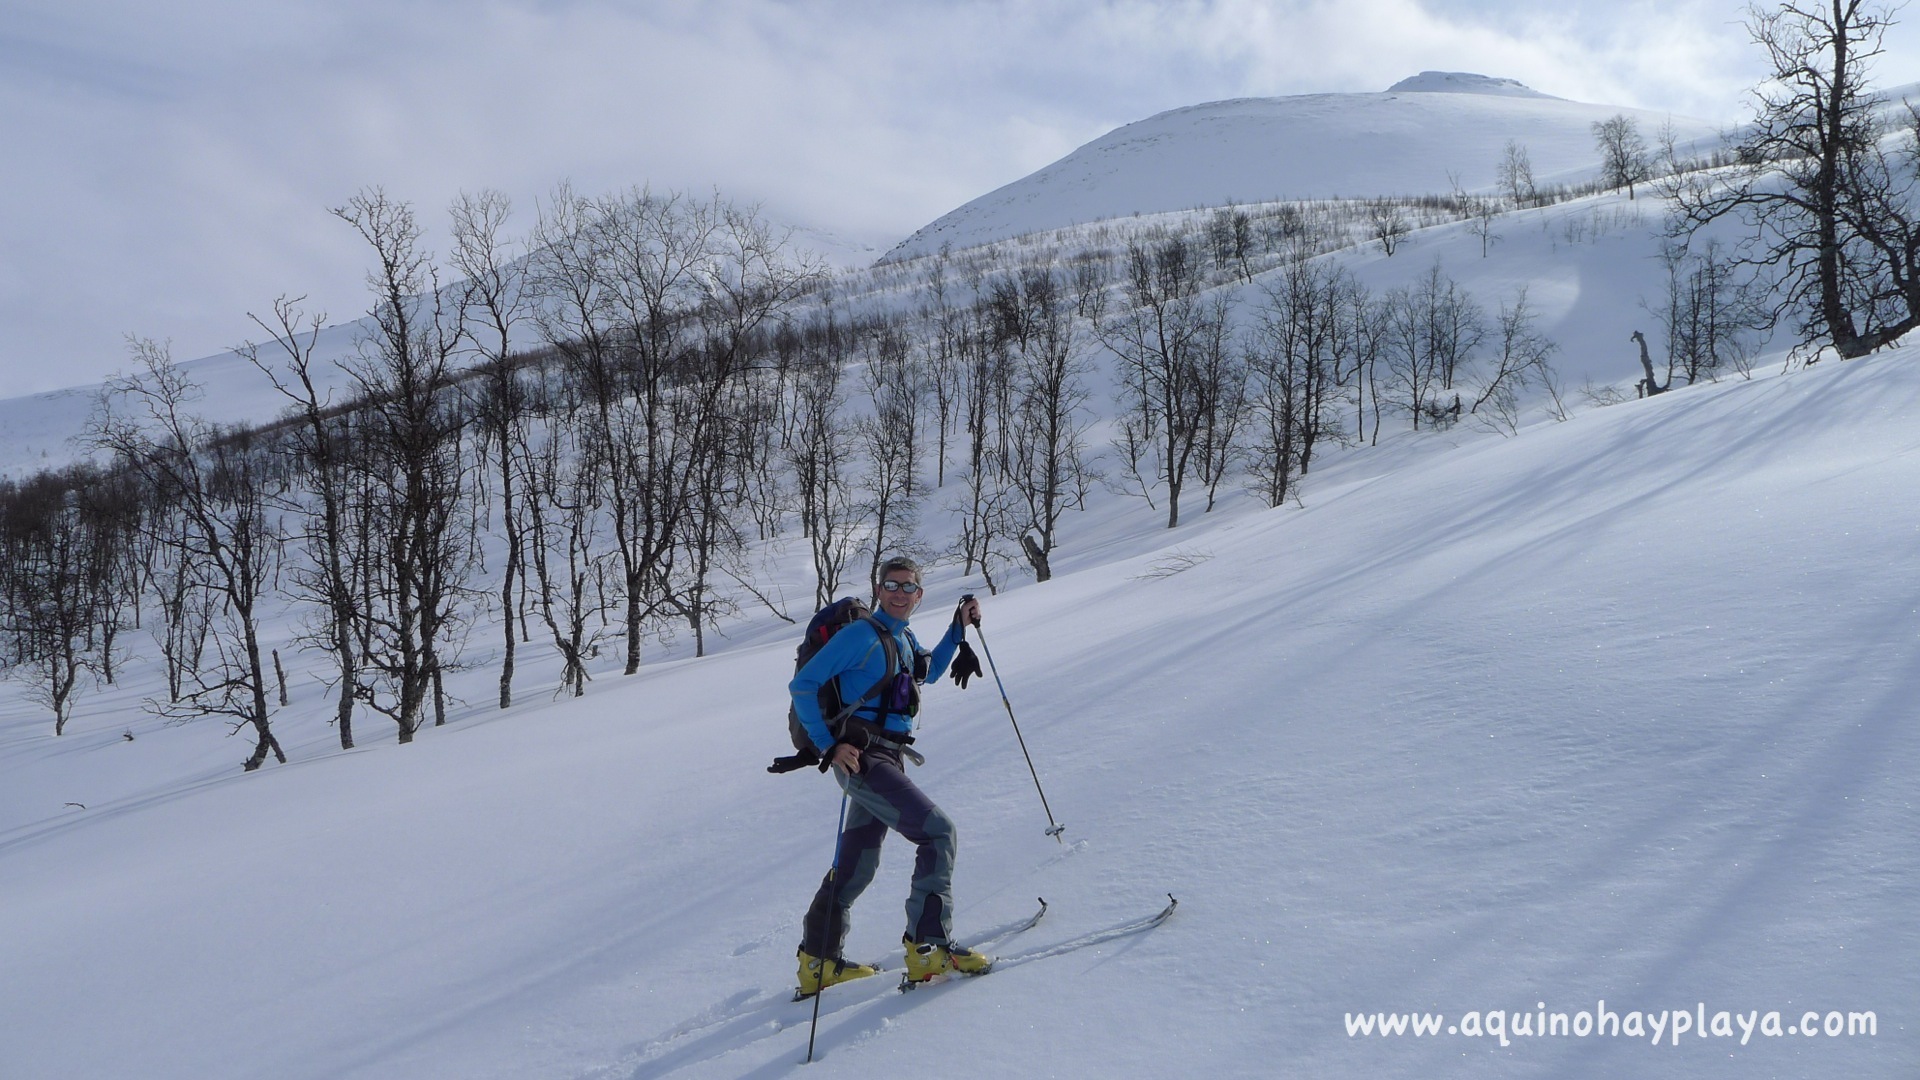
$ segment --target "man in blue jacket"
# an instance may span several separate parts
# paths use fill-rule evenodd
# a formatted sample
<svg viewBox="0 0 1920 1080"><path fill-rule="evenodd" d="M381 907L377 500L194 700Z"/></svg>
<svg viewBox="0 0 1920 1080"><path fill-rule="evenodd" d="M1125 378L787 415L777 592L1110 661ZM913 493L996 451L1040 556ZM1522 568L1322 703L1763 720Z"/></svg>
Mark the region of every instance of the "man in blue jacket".
<svg viewBox="0 0 1920 1080"><path fill-rule="evenodd" d="M965 625L979 622L979 601L968 598L957 607L952 624L930 654L922 649L907 624L923 598L920 567L911 559L898 555L882 564L872 617L851 623L833 636L789 682L795 711L823 760L830 764L849 801L834 870L824 878L806 915L799 955L799 992L810 995L829 985L875 974L875 967L847 961L842 954L851 906L874 877L886 831L895 830L918 848L904 935L908 978L918 982L951 972L978 974L990 966L991 958L956 945L951 940L951 880L958 840L954 822L905 775L902 755L909 756L918 704L918 687L943 675L964 639ZM828 680L837 678L842 701L855 702L888 679L883 690L853 711L836 737L819 710L818 693Z"/></svg>

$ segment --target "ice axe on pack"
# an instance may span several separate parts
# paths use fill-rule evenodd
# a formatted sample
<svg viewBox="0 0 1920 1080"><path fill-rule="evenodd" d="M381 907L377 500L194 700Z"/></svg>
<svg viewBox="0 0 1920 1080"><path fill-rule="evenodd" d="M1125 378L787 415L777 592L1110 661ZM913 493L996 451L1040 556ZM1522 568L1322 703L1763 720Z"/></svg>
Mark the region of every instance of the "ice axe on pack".
<svg viewBox="0 0 1920 1080"><path fill-rule="evenodd" d="M992 674L1034 782L1049 823L1046 834L1063 843L1062 835L1066 826L1055 822L1020 729L1002 680L999 675L979 620L975 618L971 622L971 626L980 639L982 649L986 656L988 668ZM966 594L961 597L962 605L973 599L973 594ZM956 679L964 688L964 682L956 672ZM977 661L972 669L977 673Z"/></svg>

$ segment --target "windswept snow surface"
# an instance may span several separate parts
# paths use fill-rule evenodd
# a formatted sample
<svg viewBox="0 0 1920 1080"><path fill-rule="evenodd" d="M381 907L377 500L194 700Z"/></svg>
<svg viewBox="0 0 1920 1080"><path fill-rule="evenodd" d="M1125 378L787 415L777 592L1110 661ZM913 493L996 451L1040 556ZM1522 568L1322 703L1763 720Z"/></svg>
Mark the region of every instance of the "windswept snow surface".
<svg viewBox="0 0 1920 1080"><path fill-rule="evenodd" d="M1525 145L1538 183L1591 178L1598 170L1591 124L1622 113L1635 119L1649 141L1661 124L1671 119L1683 156L1718 140L1713 123L1659 113L1512 93L1490 93L1480 82L1472 92L1432 92L1445 79L1482 78L1429 72L1415 88L1368 94L1325 94L1229 100L1176 109L1118 128L1038 171L969 202L925 226L890 252L887 259L903 259L1096 220L1228 204L1333 197L1403 196L1450 191L1455 180L1466 190L1492 190L1504 147L1510 139Z"/></svg>
<svg viewBox="0 0 1920 1080"><path fill-rule="evenodd" d="M1035 951L1149 914L1175 892L1180 912L1159 930L903 996L878 979L828 993L813 1076L917 1076L937 1062L991 1076L1896 1077L1920 1071L1916 772L1920 769L1920 352L1908 350L1686 390L1496 437L1431 437L1384 476L1331 466L1299 508L1226 510L1159 533L1143 510L1076 523L1078 560L1057 580L988 599L987 637L1069 845L1053 842L993 684L930 691L916 777L962 825L956 924L968 936L1021 919L1045 895L1054 911L1007 952ZM370 717L354 752L329 751L322 689L301 679L280 722L295 762L243 776L218 724L164 727L139 715L131 688L90 696L63 739L8 684L0 707L0 1074L11 1080L102 1077L628 1078L786 1076L805 1054L808 1005L787 1003L800 910L830 858L838 792L820 775L761 772L783 743L790 629L768 621L714 657L651 663L633 679L602 669L587 699L551 701L534 664L511 712L486 709L491 671L469 673L454 723L402 748ZM911 855L896 838L852 930L854 956L895 957ZM1599 1013L1603 1006L1635 1035L1518 1034L1537 1017ZM1350 1036L1348 1018L1381 1013L1443 1016L1438 1035ZM1732 1036L1673 1035L1669 1015L1725 1013ZM924 626L931 637L965 582L935 573ZM1871 1012L1875 1034L1826 1037L1827 1015ZM1762 1035L1770 1011L1796 1035Z"/></svg>

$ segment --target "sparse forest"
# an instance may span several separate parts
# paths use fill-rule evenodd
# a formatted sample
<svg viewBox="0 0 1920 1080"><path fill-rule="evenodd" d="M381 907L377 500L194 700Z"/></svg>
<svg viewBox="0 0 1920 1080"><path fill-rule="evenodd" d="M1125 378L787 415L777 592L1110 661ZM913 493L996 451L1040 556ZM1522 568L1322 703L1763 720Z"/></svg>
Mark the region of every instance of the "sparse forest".
<svg viewBox="0 0 1920 1080"><path fill-rule="evenodd" d="M955 563L997 590L1018 575L1048 581L1075 514L1099 487L1131 493L1171 528L1242 486L1276 507L1291 499L1325 443L1377 441L1385 426L1444 427L1468 418L1510 431L1515 370L1486 347L1491 317L1435 264L1417 287L1376 296L1315 256L1367 241L1384 204L1409 228L1471 217L1479 203L1465 198L1230 207L1116 233L1103 225L1078 245L1002 246L829 275L749 208L642 189L588 198L561 187L519 234L504 196L464 197L450 209L452 249L443 260L426 250L416 208L373 189L334 211L368 252L367 331L345 361L315 357L323 316L284 296L254 321L266 334L238 350L288 402L283 420L252 430L227 429L194 411L199 389L158 343L132 342L135 373L106 388L91 436L98 464L0 487L0 523L16 556L6 561L6 642L11 672L32 685L63 731L79 694L149 632L167 669L166 717L216 716L255 735L247 769L282 755L272 729L284 669L261 650L257 623L268 606L298 612L301 649L323 659L340 746L351 748L376 716L404 743L448 717L446 675L464 665L474 626L497 626L499 705L513 703L519 648L537 640L561 659L558 692L578 695L608 650L633 674L652 638L683 634L699 654L716 625L748 605L798 614L754 579L755 544L802 543L811 554L816 604L866 579L883 554L901 548ZM958 525L932 540L918 526L931 513ZM1103 369L1114 373L1113 401L1093 400ZM1118 417L1111 442L1092 435L1103 413Z"/></svg>
<svg viewBox="0 0 1920 1080"><path fill-rule="evenodd" d="M255 739L246 769L283 756L272 727L286 675L258 641L263 610L298 612L301 650L323 659L340 746L353 747L369 716L385 718L401 743L448 719L446 675L466 665L474 627L490 626L501 708L515 701L518 650L536 640L560 658L558 693L578 695L609 651L628 675L641 669L650 640L679 636L702 654L715 627L753 606L789 619L861 582L895 549L949 562L996 590L1018 577L1047 582L1094 490L1124 492L1173 529L1238 488L1275 507L1291 502L1327 445L1371 446L1392 428L1518 430L1525 401L1565 419L1565 395L1524 286L1505 297L1474 297L1437 260L1405 285L1375 293L1326 254L1373 244L1392 257L1422 228L1464 221L1490 257L1505 213L1651 182L1679 209L1654 318L1666 357L1643 350L1643 394L1751 368L1754 327L1790 317L1847 356L1898 336L1916 319L1907 158L1885 152L1858 66L1872 54L1886 19L1837 3L1831 15L1784 9L1751 27L1782 72L1825 63L1833 81L1784 82L1735 158L1681 159L1667 129L1653 149L1625 114L1593 126L1601 174L1580 188L1537 184L1525 145L1509 140L1496 166L1498 193L1239 205L1114 221L832 274L750 207L643 188L589 197L562 186L523 223L497 192L452 205L449 252L428 252L415 207L372 188L333 211L366 245L369 297L358 351L342 361L315 356L324 316L285 296L254 320L265 336L239 350L288 402L281 421L243 431L194 412L198 389L158 343L132 341L135 373L106 388L92 432L93 463L0 484L0 643L7 666L65 731L79 695L132 651L157 650L168 678L154 711L170 717L217 716ZM772 543L810 554L811 597L782 596L756 579L755 551ZM1760 249L1683 242L1705 223L1740 213L1755 219ZM1784 290L1759 303L1755 272L1780 274Z"/></svg>

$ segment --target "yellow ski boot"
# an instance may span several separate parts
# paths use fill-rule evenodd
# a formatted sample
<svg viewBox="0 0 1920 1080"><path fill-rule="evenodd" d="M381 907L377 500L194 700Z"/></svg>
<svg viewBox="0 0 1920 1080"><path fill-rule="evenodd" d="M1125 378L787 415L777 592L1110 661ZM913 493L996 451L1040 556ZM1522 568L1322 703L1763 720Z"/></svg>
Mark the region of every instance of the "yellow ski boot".
<svg viewBox="0 0 1920 1080"><path fill-rule="evenodd" d="M902 939L906 949L906 963L905 980L910 983L918 983L953 974L974 975L986 973L993 965L993 958L971 950L949 944L945 946L931 943L916 944Z"/></svg>
<svg viewBox="0 0 1920 1080"><path fill-rule="evenodd" d="M795 999L811 997L826 986L831 986L876 974L878 969L869 965L848 961L843 958L817 958L800 949L798 953L798 988Z"/></svg>

